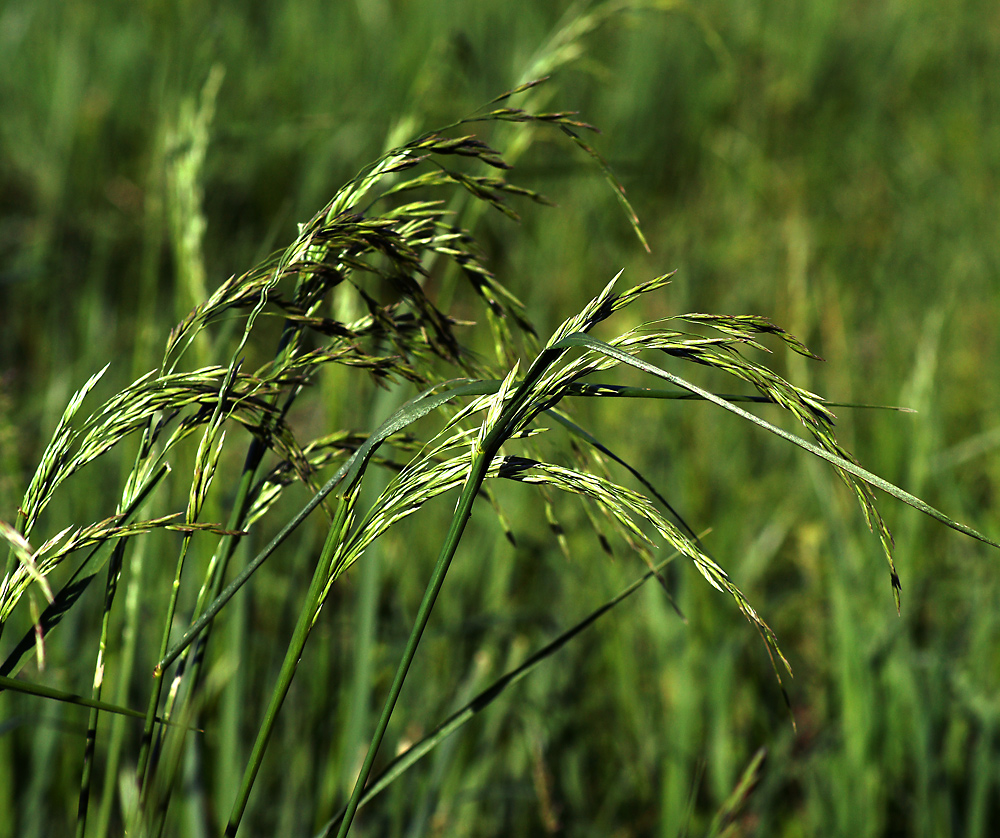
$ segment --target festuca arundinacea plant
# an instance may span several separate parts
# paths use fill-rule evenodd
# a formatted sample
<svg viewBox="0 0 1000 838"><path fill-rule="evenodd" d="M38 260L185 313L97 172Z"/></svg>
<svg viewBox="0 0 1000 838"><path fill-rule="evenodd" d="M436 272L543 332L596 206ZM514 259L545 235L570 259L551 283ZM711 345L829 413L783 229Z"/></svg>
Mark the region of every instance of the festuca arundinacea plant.
<svg viewBox="0 0 1000 838"><path fill-rule="evenodd" d="M80 408L105 371L97 372L69 401L11 523L0 524L9 551L0 597L0 630L25 605L30 625L0 664L0 687L90 707L77 828L85 828L99 716L104 713L138 716L144 723L136 754L130 826L145 834L161 834L187 740L198 727L206 648L215 618L319 506L326 535L298 607L298 616L229 816L226 833L235 835L306 642L334 585L374 541L437 496L458 493L456 505L352 795L344 810L324 830L345 835L359 807L469 718L472 704L453 715L369 781L390 716L475 504L492 504L509 528L490 485L501 479L536 486L551 521L557 518L551 499L558 492L582 497L600 514L593 522L618 534L658 577L654 550L665 547L692 562L708 583L728 596L765 639L776 673L788 666L772 631L694 532L646 477L570 417L577 399L699 399L738 416L828 462L852 491L884 552L897 609L901 598L890 533L876 507L873 486L974 539L997 544L863 468L838 444L830 404L749 357L769 337L812 359L805 345L763 317L693 313L644 324L604 341L593 336L594 327L669 283L669 273L623 290L620 273L543 343L524 304L489 270L473 233L477 207L493 208L517 220L512 200L547 201L542 195L508 181L509 161L469 128L482 125L558 132L602 170L644 245L637 219L607 165L582 138L592 128L567 112L540 112L530 101L541 83L532 81L504 94L473 116L391 150L340 190L283 251L245 274L226 280L169 333L161 363L83 418ZM162 594L159 638L144 711L124 707L125 690L115 685L116 700L105 700L103 670L118 585L139 535L170 529L180 533L171 587ZM34 651L40 661L60 622L105 568L103 623L96 635L94 688L86 698L15 677ZM410 396L365 428L327 428L308 438L293 420L292 408L334 369ZM131 464L113 509L96 522L50 521L43 515L53 496L75 473L128 444ZM479 304L493 357L470 347L468 325L438 305L465 285ZM719 371L754 390L752 395L719 395L675 372L684 361ZM171 469L189 475L183 508L148 518L143 512ZM477 709L575 635L577 626L477 697ZM271 540L239 568L232 561L242 537L266 521ZM754 414L753 405L774 405L791 413L807 433L801 438ZM279 498L294 486L309 496L297 513L281 525L271 522ZM388 476L374 501L363 502L362 485L376 467ZM612 377L624 365L648 376L648 387L625 386ZM563 460L542 456L538 438L564 435ZM194 540L215 539L208 562L188 562ZM261 344L271 322L281 324L274 351L265 361ZM616 462L639 488L616 483L600 465ZM183 603L178 591L194 572L198 593L193 603ZM226 514L206 521L206 509Z"/></svg>

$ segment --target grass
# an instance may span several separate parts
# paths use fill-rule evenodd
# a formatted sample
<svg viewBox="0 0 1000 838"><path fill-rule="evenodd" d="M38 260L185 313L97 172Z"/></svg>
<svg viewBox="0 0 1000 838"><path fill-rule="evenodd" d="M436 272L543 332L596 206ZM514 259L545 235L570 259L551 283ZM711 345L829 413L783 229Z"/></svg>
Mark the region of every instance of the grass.
<svg viewBox="0 0 1000 838"><path fill-rule="evenodd" d="M135 811L134 774L147 763L146 828L159 829L158 800L168 800L166 834L219 834L241 794L253 741L273 720L266 710L318 598L323 602L278 715L238 834L317 834L346 804L454 509L454 492L398 523L329 589L305 598L328 528L304 523L220 611L203 658L184 671L201 686L155 702L150 672L194 618L299 510L329 472L417 390L456 374L498 383L521 360L506 401L482 392L437 453L420 447L442 429L443 404L385 439L351 498L328 497L328 509L408 510L406 493L459 487L446 461L465 462L486 416L503 417L541 348L515 324L528 319L546 337L624 265L624 286L677 266L670 284L641 295L595 332L605 346L640 324L691 310L767 314L828 360L820 366L791 351L769 356L777 375L842 401L904 403L917 415L837 409L836 436L875 472L989 533L995 485L996 244L997 111L988 78L997 53L989 4L970 3L943 19L932 4L835 10L779 4L623 11L609 5L542 10L511 19L492 7L280 4L266 23L227 3L205 18L156 7L40 3L3 9L12 72L2 81L4 286L3 368L1 518L37 511L32 547L69 525L128 526L179 511L173 527L128 538L114 603L106 605L120 557L94 556L101 571L46 640L43 672L28 630L45 607L45 590L27 574L5 626L3 655L29 636L20 681L89 696L102 635L106 701L175 717L181 726L144 725L100 712L91 760L85 757L86 710L7 691L1 694L2 835L66 834L77 823L83 765L91 765L87 834L119 833ZM407 677L375 769L449 717L469 719L358 813L356 832L715 834L989 834L996 823L996 579L989 551L894 503L880 504L896 535L896 566L904 587L899 618L880 574L879 549L830 469L708 404L567 396L563 407L666 496L775 632L797 675L784 681L797 727L793 729L766 656L738 613L676 559L661 570L669 591L647 584L504 691L489 688L630 585L644 569L595 510L511 481L488 481L506 524L479 500ZM276 275L274 260L222 288L247 298L203 302L284 241L306 285L310 249L342 246L316 237L330 213L295 231L363 161L474 108L555 58L556 78L517 103L537 111L577 106L606 136L590 139L625 185L653 253L646 257L593 162L552 125L470 126L517 167L511 180L555 199L556 211L510 196L520 227L456 190L446 200L483 249L469 251L525 304L491 291L508 316L493 320L448 253L418 250L430 302L477 328L441 321L409 285L380 300L429 324L379 321L338 358L307 355L334 342L284 277L240 350L249 309ZM119 443L48 494L44 478L22 499L38 461L68 467L46 444L74 391L112 359L70 426ZM504 449L507 455L579 468L566 427L544 413L545 433ZM588 459L593 496L609 504L649 490L619 466ZM417 264L385 244L385 228L340 228L383 274ZM316 309L341 323L363 322L367 305L340 285ZM723 393L738 389L724 371L684 367L675 355L664 370ZM238 529L242 473L262 515L239 543L211 530ZM187 404L148 451L135 447L154 409ZM43 569L56 595L84 559L84 549ZM138 489L145 475L152 491L132 522L105 520ZM563 473L512 459L508 476L560 482ZM278 450L248 470L246 430ZM561 364L602 363L597 344L572 349ZM757 783L737 813L720 816L743 778ZM587 380L664 387L618 369ZM467 175L487 173L450 154L441 162ZM653 327L661 333L706 327L668 320ZM104 424L84 417L114 396ZM780 410L744 404L772 423ZM186 707L204 734L184 732ZM729 349L698 342L717 362Z"/></svg>

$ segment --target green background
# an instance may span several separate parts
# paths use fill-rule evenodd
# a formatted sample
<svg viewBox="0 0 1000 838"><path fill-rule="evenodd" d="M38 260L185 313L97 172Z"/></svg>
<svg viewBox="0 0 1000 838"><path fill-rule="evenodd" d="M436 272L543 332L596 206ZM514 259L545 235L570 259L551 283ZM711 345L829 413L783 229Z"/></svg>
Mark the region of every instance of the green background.
<svg viewBox="0 0 1000 838"><path fill-rule="evenodd" d="M867 468L994 536L1000 463L1000 6L993 2L707 2L691 6L663 3L614 15L559 57L547 107L576 110L603 133L592 141L627 188L653 252L644 253L595 167L550 136L536 141L511 176L560 206L523 205L521 224L487 216L478 231L497 275L525 302L543 333L577 311L622 267L629 285L676 268L674 283L645 304L647 319L688 311L765 314L826 359L818 365L775 347L774 369L832 400L908 405L916 414L839 410L838 436ZM585 412L588 426L647 472L705 541L781 639L796 676L785 684L798 728L794 730L761 641L732 605L686 566L670 574L687 625L649 585L477 718L360 815L358 835L701 835L758 747L769 748L760 781L734 824L735 835L988 836L1000 826L1000 580L995 553L886 498L882 508L895 533L904 604L897 617L881 553L845 489L824 465L705 404L632 403ZM8 522L69 396L109 360L101 399L156 365L169 329L197 302L184 282L168 216L169 132L217 66L223 71L203 169L205 286L246 269L289 240L338 187L392 144L461 117L529 76L553 34L594 4L279 0L273 3L4 0L0 13L0 514ZM424 585L452 499L423 510L356 570L322 615L261 774L242 835L311 835L344 800ZM519 539L515 550L484 520L461 547L387 741L386 752L426 731L467 697L617 592L642 571L621 545L607 558L579 508L567 507L568 561L525 487L503 495ZM308 575L296 561L273 569L239 606L257 644L217 645L202 785L178 801L174 835L215 834L241 768L217 754L245 755ZM68 834L75 817L84 712L0 694L0 814L0 837ZM94 601L50 638L44 682L82 693L90 684L100 602ZM50 512L53 528L110 515L124 457L68 491ZM366 431L391 409L391 399L369 416L328 381L318 397L349 426ZM141 638L133 704L142 707L156 639ZM152 592L171 572L153 560L147 573Z"/></svg>

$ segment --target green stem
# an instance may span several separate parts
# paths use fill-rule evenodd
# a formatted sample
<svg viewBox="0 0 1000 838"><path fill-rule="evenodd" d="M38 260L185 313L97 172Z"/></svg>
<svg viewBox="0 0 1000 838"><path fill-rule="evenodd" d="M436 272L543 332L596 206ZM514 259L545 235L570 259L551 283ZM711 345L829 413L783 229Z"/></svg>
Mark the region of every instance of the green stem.
<svg viewBox="0 0 1000 838"><path fill-rule="evenodd" d="M262 723L253 747L225 832L225 836L235 836L246 808L252 788L281 707L289 689L308 637L322 603L324 591L328 582L333 559L342 541L350 504L349 499L342 499L339 505L336 518L328 531L321 555L316 567L294 631L285 656Z"/></svg>
<svg viewBox="0 0 1000 838"><path fill-rule="evenodd" d="M140 592L143 586L143 574L146 546L142 539L135 541L130 559L124 609L124 623L121 635L122 646L117 670L115 704L124 705L128 699L128 690L134 666L140 627L139 609ZM91 833L94 838L108 838L113 805L117 803L116 792L125 737L124 719L116 715L110 721L110 735L105 762L103 785L99 797L100 801L95 828Z"/></svg>
<svg viewBox="0 0 1000 838"><path fill-rule="evenodd" d="M557 361L565 352L563 348L548 347L537 356L503 410L486 433L473 459L449 529L426 589L367 754L338 831L338 838L344 838L348 833L407 673L463 533L471 514L472 507L495 455L512 431L532 390L547 368Z"/></svg>
<svg viewBox="0 0 1000 838"><path fill-rule="evenodd" d="M491 445L487 450L480 452L473 462L453 517L452 521L418 611L414 626L408 639L364 762L357 780L338 832L338 838L345 838L352 822L407 673L465 528L471 514L472 505L484 480L495 449Z"/></svg>
<svg viewBox="0 0 1000 838"><path fill-rule="evenodd" d="M191 704L200 680L208 636L208 631L199 636L197 643L187 648L177 667L163 714L164 719L171 719L181 694L182 682L188 683L184 700ZM233 532L241 529L250 505L250 489L266 447L255 437L249 447L236 497L227 526ZM199 613L207 600L217 594L222 585L228 564L242 536L232 535L225 537L213 555L195 606L195 613ZM178 744L174 749L176 758L169 766L157 766L158 773L166 778L161 785L164 790L161 798L156 801L156 814L153 827L149 832L150 838L161 835L165 822L165 817L175 786L175 780L181 764L182 750ZM187 730L174 730L172 736L184 738ZM189 713L190 707L183 705L182 713ZM157 746L163 748L162 737Z"/></svg>
<svg viewBox="0 0 1000 838"><path fill-rule="evenodd" d="M218 594L229 562L242 536L230 535L225 537L211 558L205 580L197 598L194 613L201 613L206 601ZM255 438L251 444L244 467L233 508L226 528L235 533L242 527L250 502L249 494L255 474L263 455L264 446ZM199 682L200 666L204 659L204 645L207 641L206 633L202 635L196 648L190 681L193 686ZM175 683L183 678L190 658L190 645L180 661L175 676ZM172 715L178 692L172 689L163 717L168 718Z"/></svg>
<svg viewBox="0 0 1000 838"><path fill-rule="evenodd" d="M121 576L123 558L127 540L121 539L116 546L109 566L97 659L92 694L93 701L97 702L101 700L104 677L105 661L110 624L111 611ZM85 838L93 769L99 710L92 707L89 715L80 787L76 832L77 838Z"/></svg>
<svg viewBox="0 0 1000 838"><path fill-rule="evenodd" d="M152 764L150 757L152 749L156 714L163 685L163 672L155 673L150 697L147 706L147 713L141 742L136 775L140 784L140 799L141 803L147 792L149 778L148 772ZM181 578L191 539L191 535L187 534L183 537L174 573L160 645L160 655L165 654L167 648L181 582Z"/></svg>

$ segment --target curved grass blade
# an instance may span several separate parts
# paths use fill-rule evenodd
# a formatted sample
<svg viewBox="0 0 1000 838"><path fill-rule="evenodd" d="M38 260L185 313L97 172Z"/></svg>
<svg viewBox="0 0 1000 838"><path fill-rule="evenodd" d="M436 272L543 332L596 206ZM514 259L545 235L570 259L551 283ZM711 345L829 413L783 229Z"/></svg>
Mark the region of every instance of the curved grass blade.
<svg viewBox="0 0 1000 838"><path fill-rule="evenodd" d="M559 635L528 658L519 666L503 675L464 706L442 722L426 736L390 762L383 770L366 788L358 807L365 805L440 743L496 700L505 690L524 678L541 663L553 655L567 643L634 593L644 584L680 555L676 550L669 558L661 562L614 597L590 613L587 617ZM325 825L315 838L329 836L342 819L346 811L346 807Z"/></svg>
<svg viewBox="0 0 1000 838"><path fill-rule="evenodd" d="M678 389L670 390L598 383L586 383L574 382L567 387L567 395L590 397L608 397L673 400L704 401L704 397L697 393ZM846 402L836 402L824 400L823 404L828 407L859 409L884 410L907 413L917 413L912 407ZM764 395L726 394L716 393L715 395L732 403L744 403L777 404L774 400Z"/></svg>
<svg viewBox="0 0 1000 838"><path fill-rule="evenodd" d="M322 594L332 564L343 538L349 515L349 504L345 499L339 506L336 519L330 526L291 639L288 645L276 683L272 691L264 718L253 745L225 832L226 837L236 835L278 716L300 661L304 647L322 603Z"/></svg>
<svg viewBox="0 0 1000 838"><path fill-rule="evenodd" d="M582 140L580 136L571 128L564 123L561 128L573 141L582 150L595 161L606 181L611 187L635 234L648 254L651 250L641 228L638 217L627 197L624 187L614 174L606 160L594 149Z"/></svg>
<svg viewBox="0 0 1000 838"><path fill-rule="evenodd" d="M560 411L555 409L550 409L546 412L554 418L571 432L623 467L651 493L674 517L682 528L696 543L701 548L703 548L697 535L684 519L646 477L626 461L617 455L595 437Z"/></svg>
<svg viewBox="0 0 1000 838"><path fill-rule="evenodd" d="M840 468L874 487L878 488L949 527L984 543L1000 549L1000 544L970 527L951 518L922 500L845 458L824 449L776 426L757 416L742 409L731 402L658 367L628 354L615 347L578 332L561 339L556 347L580 346L614 359L660 378L689 391L757 425ZM893 587L898 606L899 581L889 556Z"/></svg>
<svg viewBox="0 0 1000 838"><path fill-rule="evenodd" d="M571 432L623 467L651 493L669 512L684 531L694 542L700 551L708 555L700 539L687 522L644 475L608 448L595 437L560 411L553 408L546 412ZM657 572L656 577L676 614L686 623L687 619L670 591L665 579ZM642 554L651 570L652 566L648 557Z"/></svg>

